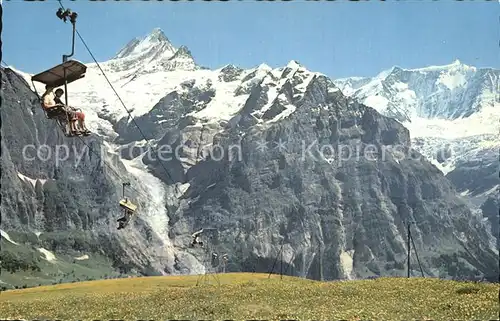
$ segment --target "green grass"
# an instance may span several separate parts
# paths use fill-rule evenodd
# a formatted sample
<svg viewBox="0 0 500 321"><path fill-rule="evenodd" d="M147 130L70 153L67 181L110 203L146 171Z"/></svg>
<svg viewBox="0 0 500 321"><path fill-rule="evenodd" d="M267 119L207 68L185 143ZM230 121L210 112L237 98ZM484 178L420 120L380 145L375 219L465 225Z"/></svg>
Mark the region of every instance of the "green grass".
<svg viewBox="0 0 500 321"><path fill-rule="evenodd" d="M136 320L141 319L207 319L217 320L232 319L237 320L260 319L275 320L288 319L313 320L340 319L353 320L362 319L385 320L422 319L444 320L457 319L470 319L491 320L498 319L498 284L481 284L418 278L383 278L372 280L333 282L320 282L291 277L272 276L269 280L266 274L238 273L217 274L220 284L211 276L208 283L202 282L197 286L198 276L147 277L94 281L46 286L20 290L9 290L0 295L0 319L79 319L83 320L108 319Z"/></svg>
<svg viewBox="0 0 500 321"><path fill-rule="evenodd" d="M3 269L0 272L0 286L5 286L10 289L16 286L20 288L24 286L31 287L40 285L48 285L56 283L65 282L82 281L88 278L93 279L101 279L107 276L112 276L116 277L120 274L113 268L111 263L108 259L101 255L89 254L89 259L83 260L76 260L75 257L83 255L76 252L65 254L55 252L56 260L50 262L44 259L46 257L31 244L27 243L20 243L16 245L2 239L1 238L0 243L2 251L10 252L24 258L36 258L36 263L40 268L41 272L27 271L18 271L11 273Z"/></svg>

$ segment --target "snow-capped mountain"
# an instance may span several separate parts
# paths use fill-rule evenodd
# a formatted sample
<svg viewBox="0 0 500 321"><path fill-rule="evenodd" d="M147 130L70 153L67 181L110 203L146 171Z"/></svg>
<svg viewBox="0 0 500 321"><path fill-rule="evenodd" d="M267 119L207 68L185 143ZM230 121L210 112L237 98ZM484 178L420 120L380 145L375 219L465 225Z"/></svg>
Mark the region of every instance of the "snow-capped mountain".
<svg viewBox="0 0 500 321"><path fill-rule="evenodd" d="M148 35L142 38L136 38L131 41L124 47L109 61L105 64L109 71L118 72L134 71L134 74L126 75L130 81L139 74L153 73L158 71L179 70L189 71L201 68L196 65L190 52L184 45L178 48L174 47L161 29L156 28Z"/></svg>
<svg viewBox="0 0 500 321"><path fill-rule="evenodd" d="M500 113L499 96L499 70L488 68L478 68L466 65L457 60L453 64L412 69L392 68L372 77L353 77L334 80L333 84L340 89L345 96L351 97L389 117L395 118L410 130L414 147L425 156L445 174L484 155L492 160L491 152L500 147L499 130ZM133 39L111 59L100 64L134 118L154 112L154 106L170 92L186 93L194 88L206 92L205 102L198 102L188 113L200 127L212 123L236 122L243 117L246 122L263 124L271 123L292 113L295 109L289 102L294 97L299 97L313 79L322 74L309 71L294 60L285 67L274 69L265 64L246 70L230 65L214 70L197 66L188 48L173 46L161 29L157 28L144 37ZM116 137L116 124L129 114L107 83L96 64L90 62L85 79L69 85L71 105L84 106L89 122L89 128L106 136ZM261 98L268 102L261 110L249 111L244 107L256 83L266 88ZM483 184L482 188L475 186L476 194L494 190L495 185ZM157 113L149 123L163 124L165 116ZM460 193L470 194L472 190L459 187ZM38 86L39 91L43 91L43 86ZM456 181L458 187L464 185Z"/></svg>
<svg viewBox="0 0 500 321"><path fill-rule="evenodd" d="M478 68L466 65L457 60L451 64L442 66L433 66L416 69L403 69L397 66L385 71L372 78L356 77L334 80L335 84L348 96L354 97L363 103L376 109L384 115L395 118L411 131L413 146L429 159L452 180L463 195L480 196L480 201L474 200L475 204L482 201L489 195L498 191L498 149L500 145L500 70L489 68ZM472 181L470 176L463 173L474 171L477 175Z"/></svg>
<svg viewBox="0 0 500 321"><path fill-rule="evenodd" d="M392 117L403 123L415 121L415 119L441 119L452 120L469 117L478 112L490 112L498 98L499 80L500 70L489 68L478 68L466 65L457 60L451 64L443 66L434 66L416 69L403 69L397 66L383 72L372 78L361 78L357 77L335 80L336 85L348 96L354 96L362 102L375 108L380 112Z"/></svg>
<svg viewBox="0 0 500 321"><path fill-rule="evenodd" d="M364 104L374 108L386 116L395 118L409 129L416 148L446 174L453 170L460 164L468 163L471 155L489 154L491 150L500 146L499 136L500 106L498 100L500 70L488 68L480 69L465 65L457 60L449 65L406 70L398 67L382 72L374 78L353 78L334 80L334 84L346 95L354 97ZM293 106L287 102L287 97L300 94L314 77L322 74L311 72L293 60L284 68L273 69L264 64L249 70L242 70L234 66L228 66L215 70L207 70L197 66L187 48L182 46L178 49L171 44L161 30L155 29L151 34L126 46L111 60L102 64L106 73L113 77L112 82L130 109L134 118L148 113L156 102L169 92L176 90L185 91L192 86L204 89L210 87L214 95L203 109L195 109L189 113L202 124L208 122L233 121L245 114L247 121L259 123L272 122L293 112ZM99 102L91 106L98 116L96 121L114 135L107 122L102 123L102 119L113 119L112 123L128 114L107 85L102 86L102 77L94 64L90 64L86 80L74 85L77 93L73 97L79 105L87 105L91 96ZM257 83L270 88L263 97L268 103L262 110L249 113L242 108L250 94L250 89ZM449 148L448 144L454 146L452 154L439 155ZM298 74L303 84L295 84L292 79ZM485 185L483 191L491 190L495 186ZM269 119L270 114L276 115L276 119ZM471 190L460 190L465 194ZM273 106L280 102L282 107Z"/></svg>
<svg viewBox="0 0 500 321"><path fill-rule="evenodd" d="M135 38L132 40L115 55L112 59L119 59L135 57L140 57L147 58L144 54L154 55L158 53L164 55L168 58L174 55L177 50L174 47L160 28L155 28L150 34L142 38Z"/></svg>
<svg viewBox="0 0 500 321"><path fill-rule="evenodd" d="M152 33L140 39L134 39L117 53L113 59L98 64L102 68L125 104L123 106L104 78L98 66L94 63L89 63L85 78L68 86L70 105L81 106L86 110L89 130L111 137L117 136L112 126L128 115L127 108L133 117L139 117L154 111L154 106L169 93L175 91L182 93L193 89L208 90L207 100L192 108L187 114L199 120L200 124L227 122L234 122L243 115L257 123L270 123L278 120L293 112L294 107L288 102L292 99L298 99L304 92L307 86L319 73L311 72L293 60L285 67L274 69L265 64L246 70L230 65L214 70L199 67L194 61L188 49L184 45L176 49L160 29L156 28ZM262 98L268 103L260 110L249 111L243 108L256 84L270 87ZM43 92L43 85L36 83L38 92ZM158 115L157 123L162 124L162 116ZM27 80L31 75L24 74Z"/></svg>
<svg viewBox="0 0 500 321"><path fill-rule="evenodd" d="M88 64L86 77L68 86L69 104L85 110L87 126L98 135L88 138L94 148L106 147L102 158L136 185L140 214L126 233L115 232L116 197L124 177L116 177L89 155L77 169L69 162L56 171L50 163L29 164L19 154L23 144L55 142L57 127L44 118L30 113L30 91L20 93L18 81L10 72L4 72L11 123L2 126L11 156L4 159L13 187L2 204L10 209L9 226L14 229L23 224L33 225L31 216L42 217L51 224L51 229L74 227L108 235L118 234L116 243L122 250L114 259L122 259L166 273L192 273L204 271L199 254L188 248L191 232L203 227L214 226L220 231L220 247L231 256L239 270L267 271L279 248L278 239L285 237L284 259L302 275L320 278L318 266L325 266L325 279L404 274L402 262L405 258L404 221L409 218L420 222L415 228L415 237L427 275L474 274L476 270L486 275L495 271L495 249L491 244L491 236L479 218L471 212L439 170L410 149L409 131L396 121L344 95L331 79L320 73L310 71L295 60L277 69L263 64L247 70L231 65L210 71L197 65L186 47L174 47L159 28L149 35L132 41L108 61L99 63L125 105L116 96L96 64ZM385 161L371 161L365 152L341 161L319 145L358 149L367 145L376 146L400 145L403 153L412 159L399 158L398 153L389 151ZM178 156L168 160L150 157L144 137L153 145L169 145ZM65 205L71 190L81 190L77 205L86 209L77 211L75 204ZM27 200L21 215L13 214L20 205L14 201L20 194ZM79 140L69 138L64 143L79 147ZM303 156L303 148L312 145L311 154ZM360 78L343 82L354 83L362 89ZM48 202L38 199L47 188ZM55 212L62 218L58 220L46 216ZM46 205L56 204L52 213L45 209ZM364 79L364 86L370 85L371 80ZM43 91L43 85L37 85L38 92ZM35 183L46 178L45 185ZM47 225L41 218L36 224Z"/></svg>

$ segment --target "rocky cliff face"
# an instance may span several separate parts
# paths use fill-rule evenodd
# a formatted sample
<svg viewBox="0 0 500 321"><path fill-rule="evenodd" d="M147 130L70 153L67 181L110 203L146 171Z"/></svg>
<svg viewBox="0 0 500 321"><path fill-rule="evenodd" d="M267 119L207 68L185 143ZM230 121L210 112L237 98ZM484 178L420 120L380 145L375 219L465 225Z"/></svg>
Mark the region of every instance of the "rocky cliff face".
<svg viewBox="0 0 500 321"><path fill-rule="evenodd" d="M468 202L472 211L481 211L482 205L488 198L496 198L499 186L498 175L499 162L498 153L500 142L498 134L500 71L492 68L478 68L466 65L457 60L449 65L410 69L395 67L371 78L351 78L334 81L345 93L376 109L383 114L398 120L411 130L412 146L416 149L441 170ZM498 237L498 233L492 230L493 237ZM484 212L484 217L488 220L489 215Z"/></svg>
<svg viewBox="0 0 500 321"><path fill-rule="evenodd" d="M102 100L113 101L106 92L90 92L96 85L74 94L76 101L87 98L89 127L100 134L84 141L102 154L103 163L89 153L75 168L73 156L56 168L53 162L29 162L20 154L24 145L31 144L66 145L84 149L83 141L59 137L52 123L39 114L30 114L32 94L7 70L2 71L3 104L2 149L2 196L3 230L10 231L19 228L32 232L63 231L66 238L77 232L85 232L85 246L78 245L81 252L94 251L113 258L118 266L172 274L201 272L207 249L189 248L191 232L204 227L204 238L211 251L229 254L230 263L225 270L268 272L282 246L284 270L291 274L316 278L332 279L405 274L406 244L406 221L412 221L412 234L426 275L453 277L496 276L498 272L498 255L481 217L473 214L441 172L411 147L409 131L396 121L343 95L330 79L292 62L283 68L273 69L263 65L251 70L230 66L217 70L170 71L162 77L176 81L154 89L164 94L149 111L138 115L132 120L120 116L111 102L102 112ZM123 180L130 180L134 189L130 195L140 205L137 217L125 231L115 231L115 220L120 216L116 205ZM136 92L141 89L138 85L155 76L141 74L134 80ZM89 68L88 78L95 80L93 68ZM412 261L412 270L417 273L418 265ZM40 179L32 186L28 179ZM158 150L168 151L159 158Z"/></svg>
<svg viewBox="0 0 500 321"><path fill-rule="evenodd" d="M446 275L454 264L461 266L459 274L474 274L470 268L481 262L483 273L488 274L497 272L496 254L488 242L489 237L479 217L472 215L466 204L455 195L455 191L439 170L410 148L409 132L396 121L382 116L372 109L345 98L329 79L319 74L309 78L304 69L291 77L293 68L283 68L281 78L275 79L276 87L270 84L271 72L253 86L243 108L231 121L210 127L193 126L193 122L181 124L162 138L159 143L173 143L173 147L186 146L184 161L164 163L168 168L184 170L174 181L190 185L183 197L189 200L178 207L170 218L171 231L174 244L182 245L188 241L185 235L192 230L205 227L218 228L217 244L223 252L229 252L238 258L239 268L265 272L283 241L284 247L283 260L291 265L298 274L317 278L321 270L325 279L403 274L406 251L404 221L415 221L414 232L419 254L427 275ZM271 101L266 98L270 89L284 94L281 98ZM293 83L301 83L304 78L309 80L302 93L294 89ZM201 152L207 144L222 146L223 156L210 147L205 153ZM293 106L294 110L288 117L282 114ZM264 122L282 116L276 124ZM161 176L160 167L153 162L153 166Z"/></svg>
<svg viewBox="0 0 500 321"><path fill-rule="evenodd" d="M10 69L2 69L2 152L1 203L2 217L1 228L3 232L30 235L35 236L31 245L38 249L45 249L63 255L73 251L74 256L89 255L104 255L115 268L124 272L130 272L133 268L137 272L150 265L149 260L157 260L158 253L152 254L158 248L150 248L144 229L148 227L139 218L136 229L131 230L127 233L117 233L115 220L122 216L117 206L121 193L122 180L136 182L135 176L128 174L123 164L107 151L103 139L95 135L82 139L64 137L54 122L46 118L39 105L31 103L37 98L28 88L26 83ZM145 193L137 183L139 191Z"/></svg>

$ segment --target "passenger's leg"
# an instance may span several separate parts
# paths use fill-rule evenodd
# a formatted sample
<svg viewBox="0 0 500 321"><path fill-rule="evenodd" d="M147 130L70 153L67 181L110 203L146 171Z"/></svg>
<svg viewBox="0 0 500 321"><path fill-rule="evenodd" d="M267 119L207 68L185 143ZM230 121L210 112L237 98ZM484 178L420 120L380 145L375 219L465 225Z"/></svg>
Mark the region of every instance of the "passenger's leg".
<svg viewBox="0 0 500 321"><path fill-rule="evenodd" d="M80 131L77 127L76 125L76 121L72 120L71 122L72 126L72 131L76 134L80 133Z"/></svg>
<svg viewBox="0 0 500 321"><path fill-rule="evenodd" d="M76 119L75 114L68 106L64 106L64 108L67 113L69 118L70 128L71 131L76 134L79 134L79 131L76 126Z"/></svg>
<svg viewBox="0 0 500 321"><path fill-rule="evenodd" d="M77 131L82 131L82 130L81 126L77 126L78 117L77 116L76 112L72 110L71 113L72 118L74 121L74 125L75 129L79 130Z"/></svg>
<svg viewBox="0 0 500 321"><path fill-rule="evenodd" d="M124 217L119 218L117 221L119 224L117 229L119 230L125 227L126 219L125 215Z"/></svg>
<svg viewBox="0 0 500 321"><path fill-rule="evenodd" d="M67 122L66 120L62 123L65 124L65 129L66 133L64 133L68 136L72 134L71 122Z"/></svg>
<svg viewBox="0 0 500 321"><path fill-rule="evenodd" d="M85 117L84 113L80 112L78 112L77 115L78 115L79 123L81 129L86 132L90 132L89 131L85 124Z"/></svg>

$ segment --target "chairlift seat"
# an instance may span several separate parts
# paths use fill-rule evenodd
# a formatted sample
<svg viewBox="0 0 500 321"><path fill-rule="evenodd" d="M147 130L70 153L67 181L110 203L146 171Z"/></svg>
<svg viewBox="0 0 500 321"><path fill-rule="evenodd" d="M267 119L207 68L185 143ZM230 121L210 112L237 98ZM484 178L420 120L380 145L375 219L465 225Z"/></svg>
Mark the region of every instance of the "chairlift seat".
<svg viewBox="0 0 500 321"><path fill-rule="evenodd" d="M128 200L126 199L122 199L119 203L119 205L123 208L133 212L135 212L138 206L132 203Z"/></svg>
<svg viewBox="0 0 500 321"><path fill-rule="evenodd" d="M66 78L67 84L77 80L84 78L86 71L87 67L82 63L78 61L74 60L69 60L65 62L33 76L31 79L32 81L36 81L55 88L61 86L65 84L65 78L64 71L66 68Z"/></svg>
<svg viewBox="0 0 500 321"><path fill-rule="evenodd" d="M42 103L42 109L43 107L46 113L47 117L47 118L51 119L66 118L66 112L63 108L59 107L54 107L45 109Z"/></svg>

